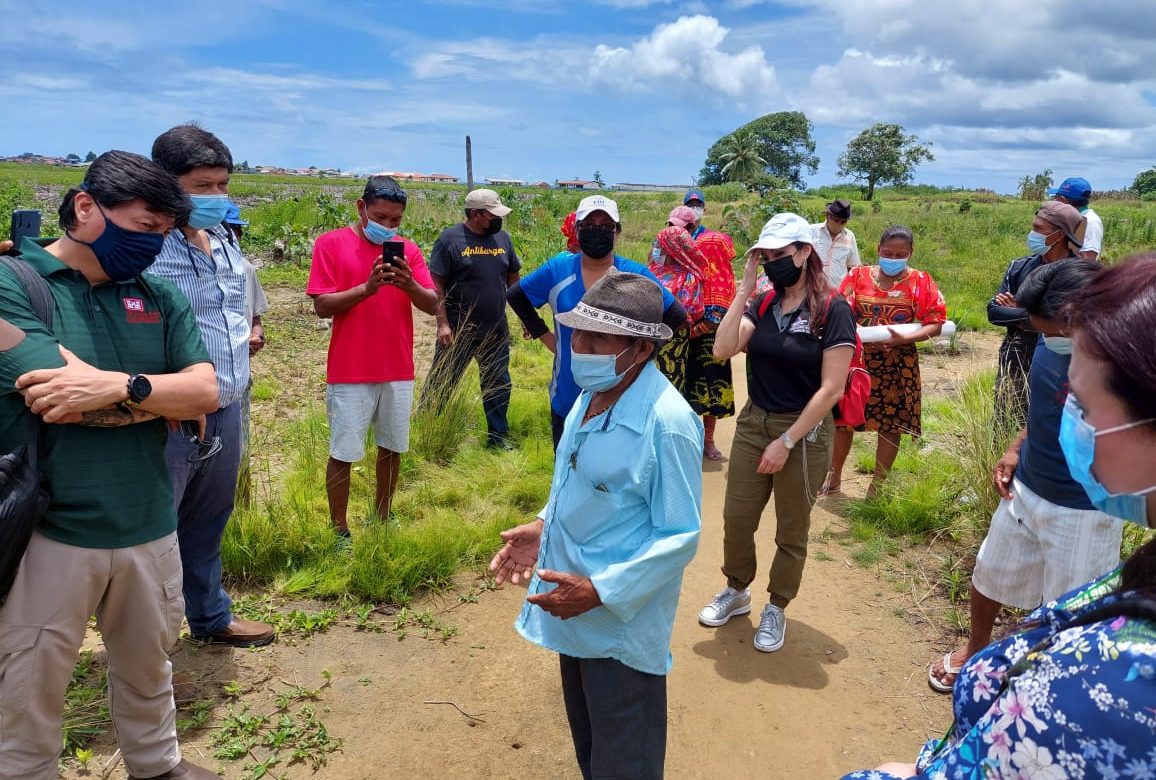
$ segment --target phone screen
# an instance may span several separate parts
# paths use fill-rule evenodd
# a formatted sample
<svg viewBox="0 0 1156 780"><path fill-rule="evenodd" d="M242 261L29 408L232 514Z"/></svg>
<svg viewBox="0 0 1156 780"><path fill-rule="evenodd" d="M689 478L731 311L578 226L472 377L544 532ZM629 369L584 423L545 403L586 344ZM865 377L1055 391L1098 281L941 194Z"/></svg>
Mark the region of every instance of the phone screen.
<svg viewBox="0 0 1156 780"><path fill-rule="evenodd" d="M393 258L397 258L404 261L404 250L405 246L403 242L399 241L387 241L383 243L382 262L386 264L392 264Z"/></svg>

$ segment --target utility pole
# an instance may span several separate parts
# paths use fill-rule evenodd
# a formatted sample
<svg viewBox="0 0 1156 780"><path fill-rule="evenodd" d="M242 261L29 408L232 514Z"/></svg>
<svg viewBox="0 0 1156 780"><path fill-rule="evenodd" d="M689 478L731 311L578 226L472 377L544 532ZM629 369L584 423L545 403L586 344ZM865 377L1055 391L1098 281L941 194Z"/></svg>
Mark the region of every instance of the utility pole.
<svg viewBox="0 0 1156 780"><path fill-rule="evenodd" d="M472 162L472 144L470 136L466 135L465 141L466 161L467 183L468 192L474 190L474 182Z"/></svg>

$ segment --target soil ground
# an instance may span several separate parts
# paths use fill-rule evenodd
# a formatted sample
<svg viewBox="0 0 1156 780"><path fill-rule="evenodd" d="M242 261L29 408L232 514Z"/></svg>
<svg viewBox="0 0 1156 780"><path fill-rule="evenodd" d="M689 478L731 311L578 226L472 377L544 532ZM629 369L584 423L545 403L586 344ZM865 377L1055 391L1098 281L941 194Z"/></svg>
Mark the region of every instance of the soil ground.
<svg viewBox="0 0 1156 780"><path fill-rule="evenodd" d="M926 664L950 645L939 625L917 616L917 598L882 572L858 568L847 557L848 525L827 498L813 512L810 555L800 597L789 607L786 645L776 654L759 654L751 645L774 537L773 507L769 507L757 541L763 556L754 612L718 629L706 629L696 622L696 613L721 585L722 512L726 464L705 463L702 536L698 555L687 569L673 637L674 666L669 678L668 778L836 778L845 772L893 760L911 761L923 740L943 733L950 721L949 699L928 690ZM273 712L274 691L293 685L316 687L328 671L332 681L315 706L331 734L344 745L315 776L340 780L375 778L578 778L561 701L556 656L523 641L511 628L525 589L508 585L463 603L456 593L428 597L422 605L459 630L447 642L362 631L343 623L311 638L251 651L181 645L172 659L186 698L216 697L227 682L238 681L244 702L253 712ZM960 377L994 365L997 336L967 333L960 356L929 355L922 363L926 393L950 393ZM243 778L242 763L214 760L208 730L187 735L182 745L187 757L230 778ZM114 747L108 738L98 741L89 776L124 778L123 765L106 767ZM843 491L861 497L867 478L848 469ZM271 777L302 778L314 775L307 766L274 767ZM718 425L718 446L728 452L734 418ZM476 573L459 577L461 593L481 584ZM745 401L744 370L735 364L739 405ZM275 306L300 306L285 296L275 296ZM213 713L220 718L230 707L222 702Z"/></svg>

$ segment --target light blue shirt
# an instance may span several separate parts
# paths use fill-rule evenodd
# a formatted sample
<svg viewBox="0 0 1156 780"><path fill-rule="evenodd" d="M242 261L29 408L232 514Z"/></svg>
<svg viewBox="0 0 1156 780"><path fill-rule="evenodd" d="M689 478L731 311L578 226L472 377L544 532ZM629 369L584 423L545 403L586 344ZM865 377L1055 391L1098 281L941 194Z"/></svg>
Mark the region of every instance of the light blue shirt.
<svg viewBox="0 0 1156 780"><path fill-rule="evenodd" d="M178 228L170 231L156 260L148 269L147 273L171 281L185 294L194 313L202 340L216 371L219 391L219 407L224 408L241 399L250 382L249 339L251 330L246 303L246 262L224 226L207 229L212 256L208 256L198 247L190 243Z"/></svg>
<svg viewBox="0 0 1156 780"><path fill-rule="evenodd" d="M593 394L583 391L568 415L559 447L539 552L538 567L590 577L603 605L565 622L526 602L514 626L525 639L557 653L580 658L611 658L645 673L665 675L671 667L670 641L683 573L697 550L701 516L703 426L700 419L652 361L609 411L581 424ZM528 587L529 594L543 593L556 586L541 581L535 573Z"/></svg>

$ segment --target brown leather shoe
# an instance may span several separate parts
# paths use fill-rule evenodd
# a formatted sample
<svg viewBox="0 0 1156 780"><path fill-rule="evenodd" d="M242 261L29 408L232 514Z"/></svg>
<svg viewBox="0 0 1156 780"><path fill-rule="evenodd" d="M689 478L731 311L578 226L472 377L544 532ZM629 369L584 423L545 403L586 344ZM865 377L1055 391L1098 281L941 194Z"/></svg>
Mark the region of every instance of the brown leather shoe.
<svg viewBox="0 0 1156 780"><path fill-rule="evenodd" d="M130 775L130 780L219 780L219 776L215 773L182 759L180 763L165 773L148 778L137 778Z"/></svg>
<svg viewBox="0 0 1156 780"><path fill-rule="evenodd" d="M265 646L273 642L276 637L274 628L266 623L246 620L234 617L229 625L221 631L211 635L193 635L193 640L207 644L225 644L233 647L244 648Z"/></svg>

